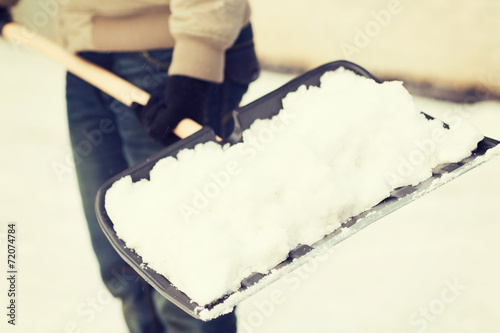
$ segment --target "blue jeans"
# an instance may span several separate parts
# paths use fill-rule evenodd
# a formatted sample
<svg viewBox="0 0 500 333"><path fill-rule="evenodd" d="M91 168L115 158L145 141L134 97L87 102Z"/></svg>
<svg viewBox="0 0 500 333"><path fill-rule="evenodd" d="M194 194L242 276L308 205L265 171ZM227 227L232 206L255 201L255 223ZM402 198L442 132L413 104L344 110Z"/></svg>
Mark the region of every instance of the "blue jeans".
<svg viewBox="0 0 500 333"><path fill-rule="evenodd" d="M112 247L99 226L94 209L94 202L98 188L109 178L164 148L161 144L149 137L131 109L68 72L67 77L67 105L70 136L82 200L94 251L99 262L102 279L111 293L122 300L124 316L131 332L151 333L210 332L236 332L236 319L234 312L208 322L198 320L185 313L163 297L144 281L118 254ZM205 114L205 123L213 126L220 135L224 132L219 123L222 117L237 107L243 95L258 71L256 63L251 64L246 60L254 58L251 30L249 25L241 34L233 49L227 50L225 83L212 85L209 102ZM136 85L156 97L162 98L167 76L167 70L171 60L172 50L158 50L146 52L104 53L84 52L80 56L112 72ZM172 135L171 143L178 139Z"/></svg>

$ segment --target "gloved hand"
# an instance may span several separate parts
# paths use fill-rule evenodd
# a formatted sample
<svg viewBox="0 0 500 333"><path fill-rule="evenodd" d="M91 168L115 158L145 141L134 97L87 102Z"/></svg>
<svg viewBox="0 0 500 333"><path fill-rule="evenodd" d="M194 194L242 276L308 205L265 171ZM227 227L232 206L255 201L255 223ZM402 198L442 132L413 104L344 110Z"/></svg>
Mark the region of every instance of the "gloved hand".
<svg viewBox="0 0 500 333"><path fill-rule="evenodd" d="M1 6L0 7L0 36L4 26L8 23L12 22L12 18L8 9L8 8Z"/></svg>
<svg viewBox="0 0 500 333"><path fill-rule="evenodd" d="M210 83L206 81L179 75L174 75L167 78L164 100L159 100L152 97L146 106L141 106L135 103L132 107L144 127L152 138L166 145L170 143L168 139L171 134L180 121L185 118L189 118L203 125L204 111L207 102Z"/></svg>

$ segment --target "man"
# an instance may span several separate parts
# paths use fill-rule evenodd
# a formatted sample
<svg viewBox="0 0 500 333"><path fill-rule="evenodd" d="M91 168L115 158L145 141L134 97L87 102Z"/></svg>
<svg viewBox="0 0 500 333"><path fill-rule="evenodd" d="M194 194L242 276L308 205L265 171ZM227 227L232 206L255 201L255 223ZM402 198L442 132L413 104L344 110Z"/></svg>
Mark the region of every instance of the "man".
<svg viewBox="0 0 500 333"><path fill-rule="evenodd" d="M236 332L236 320L234 312L207 323L195 320L157 293L128 266L113 249L98 225L94 209L96 190L110 177L153 154L177 140L172 131L181 119L188 117L213 127L220 136L227 135L220 120L238 105L250 82L256 78L259 70L252 40L252 31L249 22L250 11L246 0L155 0L141 1L119 0L64 0L59 5L58 21L62 44L70 51L113 72L150 93L152 97L148 105L132 110L68 72L66 91L70 136L83 204L94 250L99 261L102 278L111 293L122 300L124 314L130 332L218 332ZM7 7L14 5L18 0L0 0L0 29L11 20ZM103 140L88 140L97 133Z"/></svg>

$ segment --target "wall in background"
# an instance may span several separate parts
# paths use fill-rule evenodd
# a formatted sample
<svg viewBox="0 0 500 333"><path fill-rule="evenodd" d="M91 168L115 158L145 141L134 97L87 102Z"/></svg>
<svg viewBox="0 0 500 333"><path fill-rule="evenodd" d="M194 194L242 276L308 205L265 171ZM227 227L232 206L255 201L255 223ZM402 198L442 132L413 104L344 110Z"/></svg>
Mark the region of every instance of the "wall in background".
<svg viewBox="0 0 500 333"><path fill-rule="evenodd" d="M310 0L306 1L288 0L250 0L253 11L253 21L259 55L264 65L279 68L309 69L330 61L344 59L360 64L378 76L385 78L399 78L410 81L422 91L450 90L461 93L481 90L483 95L500 94L500 0L370 0Z"/></svg>

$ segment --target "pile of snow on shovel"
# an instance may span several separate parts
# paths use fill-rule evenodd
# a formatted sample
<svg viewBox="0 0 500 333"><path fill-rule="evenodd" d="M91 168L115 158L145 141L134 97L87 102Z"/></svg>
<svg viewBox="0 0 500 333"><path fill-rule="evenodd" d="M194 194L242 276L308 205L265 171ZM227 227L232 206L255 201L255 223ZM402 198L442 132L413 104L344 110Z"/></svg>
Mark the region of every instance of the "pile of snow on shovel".
<svg viewBox="0 0 500 333"><path fill-rule="evenodd" d="M267 273L274 266L287 258L289 251L301 244L312 244L339 227L342 222L372 207L388 196L395 187L417 184L431 176L433 168L442 163L456 162L468 156L483 137L473 126L461 119L446 129L440 120L428 120L415 106L410 95L399 81L379 83L341 68L322 75L320 87L302 87L283 98L283 109L273 119L257 120L243 134L243 142L231 146L210 142L179 152L177 156L161 159L151 171L150 178L133 183L130 177L121 178L106 192L106 209L118 236L141 256L145 264L164 276L194 301L203 306L238 288L244 278L255 272Z"/></svg>

